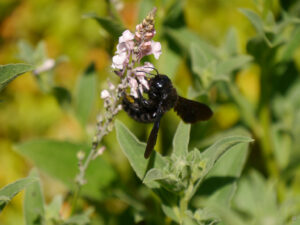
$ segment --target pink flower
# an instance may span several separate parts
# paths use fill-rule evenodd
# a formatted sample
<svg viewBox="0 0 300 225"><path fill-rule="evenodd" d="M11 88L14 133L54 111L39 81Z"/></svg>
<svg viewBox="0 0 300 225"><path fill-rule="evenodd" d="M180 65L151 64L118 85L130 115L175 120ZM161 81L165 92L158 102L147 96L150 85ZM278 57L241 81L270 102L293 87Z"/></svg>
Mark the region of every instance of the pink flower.
<svg viewBox="0 0 300 225"><path fill-rule="evenodd" d="M134 34L132 34L129 30L125 30L127 31L124 31L121 37L119 37L119 42L117 46L117 50L115 56L113 56L112 60L113 62L111 67L114 69L117 69L122 70L126 67L129 62L130 54L134 47L134 43L133 38L134 40Z"/></svg>
<svg viewBox="0 0 300 225"><path fill-rule="evenodd" d="M101 93L101 97L102 99L106 99L111 96L110 95L110 94L107 90L103 90Z"/></svg>
<svg viewBox="0 0 300 225"><path fill-rule="evenodd" d="M129 30L125 30L122 34L123 35L119 37L119 43L126 42L134 39L134 34L132 34Z"/></svg>
<svg viewBox="0 0 300 225"><path fill-rule="evenodd" d="M160 57L160 56L162 52L161 51L161 46L160 42L158 42L152 41L151 44L151 53L149 54L153 54L156 60L157 59Z"/></svg>
<svg viewBox="0 0 300 225"><path fill-rule="evenodd" d="M116 69L123 70L126 65L128 64L129 60L129 58L126 52L123 52L114 56L113 57L112 59L113 63L111 67L114 69Z"/></svg>
<svg viewBox="0 0 300 225"><path fill-rule="evenodd" d="M131 95L136 98L138 98L138 94L137 91L138 87L138 83L136 79L131 77L129 77L129 83L130 91L130 95Z"/></svg>

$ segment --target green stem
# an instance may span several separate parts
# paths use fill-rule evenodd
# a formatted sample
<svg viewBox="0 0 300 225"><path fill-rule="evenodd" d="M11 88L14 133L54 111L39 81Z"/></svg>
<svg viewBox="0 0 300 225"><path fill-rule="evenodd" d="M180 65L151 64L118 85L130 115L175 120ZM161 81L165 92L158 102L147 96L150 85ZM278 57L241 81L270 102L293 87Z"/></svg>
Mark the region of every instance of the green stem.
<svg viewBox="0 0 300 225"><path fill-rule="evenodd" d="M184 194L180 200L179 205L179 212L180 224L182 224L183 220L186 216L186 212L188 209L189 202L195 192L195 188L192 182L191 183L188 187Z"/></svg>
<svg viewBox="0 0 300 225"><path fill-rule="evenodd" d="M71 206L71 214L72 216L75 212L78 198L79 198L81 187L82 186L77 183L75 189L73 198Z"/></svg>
<svg viewBox="0 0 300 225"><path fill-rule="evenodd" d="M72 214L74 213L76 209L77 201L78 200L81 188L85 183L85 177L86 171L90 163L93 159L94 157L97 153L97 148L99 144L104 136L108 126L106 123L101 132L95 136L96 140L93 141L92 147L84 163L79 169L79 173L76 178L76 186L72 203L72 208L71 212Z"/></svg>

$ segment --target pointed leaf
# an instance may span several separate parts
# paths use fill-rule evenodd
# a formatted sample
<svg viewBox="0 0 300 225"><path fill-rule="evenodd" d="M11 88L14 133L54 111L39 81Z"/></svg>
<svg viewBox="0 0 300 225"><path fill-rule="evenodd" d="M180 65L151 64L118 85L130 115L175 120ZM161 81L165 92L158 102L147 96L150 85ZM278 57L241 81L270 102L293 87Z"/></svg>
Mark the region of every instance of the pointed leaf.
<svg viewBox="0 0 300 225"><path fill-rule="evenodd" d="M19 52L17 56L20 60L29 64L33 64L35 63L34 58L34 50L31 44L24 40L22 40L18 42L18 44Z"/></svg>
<svg viewBox="0 0 300 225"><path fill-rule="evenodd" d="M228 53L228 56L232 56L237 54L238 50L237 41L237 34L235 29L234 28L230 28L227 33L226 38L224 45L224 50L227 55Z"/></svg>
<svg viewBox="0 0 300 225"><path fill-rule="evenodd" d="M184 11L184 6L185 2L181 0L174 0L176 1L172 1L172 3L165 14L164 20L163 23L165 26L169 26L175 28L182 27L186 25L185 23L184 14L183 9Z"/></svg>
<svg viewBox="0 0 300 225"><path fill-rule="evenodd" d="M168 77L172 80L173 80L178 70L179 63L181 62L180 57L179 55L169 48L166 42L161 42L163 51L164 51L164 54L161 55L159 59L156 63L156 65L160 73L168 75Z"/></svg>
<svg viewBox="0 0 300 225"><path fill-rule="evenodd" d="M75 215L67 219L64 223L66 225L86 225L90 224L90 220L88 216L89 215L82 214L78 214L80 215Z"/></svg>
<svg viewBox="0 0 300 225"><path fill-rule="evenodd" d="M52 176L60 180L70 188L72 189L76 186L74 180L77 173L78 175L78 160L76 156L77 152L81 150L86 152L90 151L90 147L86 145L62 141L48 140L33 140L22 143L16 146L17 152L32 160L36 166ZM109 164L100 157L99 157L91 162L86 172L86 176L87 184L84 185L82 189L82 194L91 198L100 199L104 197L101 190L109 185L115 177L115 173Z"/></svg>
<svg viewBox="0 0 300 225"><path fill-rule="evenodd" d="M216 49L211 45L205 41L200 38L199 36L188 29L185 28L175 29L166 28L166 33L170 39L174 42L175 46L173 46L179 48L182 52L184 54L188 55L189 53L191 44L193 43L201 49L206 57L208 61L218 58L218 55Z"/></svg>
<svg viewBox="0 0 300 225"><path fill-rule="evenodd" d="M207 68L209 63L207 56L206 56L204 51L202 50L200 46L199 46L194 43L192 43L190 49L191 60L192 68L193 72L200 76L205 68Z"/></svg>
<svg viewBox="0 0 300 225"><path fill-rule="evenodd" d="M207 199L206 204L213 204L217 202L220 205L229 206L231 202L233 196L236 190L236 181L240 176L245 164L247 158L248 152L248 143L240 143L232 147L218 160L214 166L210 171L200 187L198 194L205 193L209 195Z"/></svg>
<svg viewBox="0 0 300 225"><path fill-rule="evenodd" d="M34 68L32 65L20 63L18 64L14 64L0 65L0 91L10 82L20 75L26 73L26 72L34 70Z"/></svg>
<svg viewBox="0 0 300 225"><path fill-rule="evenodd" d="M92 13L90 14L86 14L82 17L85 18L90 18L94 19L110 34L111 34L114 39L118 39L119 35L120 37L124 30L125 32L125 27L118 21L116 19L112 19L107 17L103 17L97 16L97 15Z"/></svg>
<svg viewBox="0 0 300 225"><path fill-rule="evenodd" d="M163 173L160 169L154 168L153 168L149 170L145 177L143 181L146 184L157 180L161 180L166 178L167 176L163 174Z"/></svg>
<svg viewBox="0 0 300 225"><path fill-rule="evenodd" d="M268 182L264 179L262 175L255 171L251 171L248 175L242 177L238 184L238 189L236 194L234 198L234 202L236 206L242 211L240 212L246 212L254 218L258 218L265 215L272 217L280 216L278 213L276 192L275 188L274 183ZM273 221L279 221L278 219Z"/></svg>
<svg viewBox="0 0 300 225"><path fill-rule="evenodd" d="M238 55L240 56L233 57L227 60L225 60L217 64L216 73L218 75L229 75L235 70L239 69L244 66L251 61L252 57L245 55Z"/></svg>
<svg viewBox="0 0 300 225"><path fill-rule="evenodd" d="M256 30L258 34L262 36L268 45L268 46L272 47L273 45L267 37L264 31L264 25L262 20L258 14L251 10L247 9L240 9L240 10L249 20L252 24Z"/></svg>
<svg viewBox="0 0 300 225"><path fill-rule="evenodd" d="M178 126L173 140L173 154L177 155L178 157L186 155L188 152L188 147L190 135L190 130L191 126L190 124L186 124L181 121Z"/></svg>
<svg viewBox="0 0 300 225"><path fill-rule="evenodd" d="M37 180L31 184L27 187L25 192L24 207L25 221L26 225L31 225L35 224L40 225L45 224L44 211L44 200L43 193L42 193L40 181L37 170L32 170L30 173L29 177L35 178Z"/></svg>
<svg viewBox="0 0 300 225"><path fill-rule="evenodd" d="M289 40L285 46L282 54L282 60L286 61L290 60L293 56L294 53L300 44L300 26L293 31L293 33L289 39Z"/></svg>
<svg viewBox="0 0 300 225"><path fill-rule="evenodd" d="M55 196L50 204L46 206L46 210L47 220L52 220L57 221L61 219L61 217L60 213L63 202L63 199L61 195L56 195L58 196Z"/></svg>
<svg viewBox="0 0 300 225"><path fill-rule="evenodd" d="M96 95L96 86L97 82L95 70L95 66L92 62L86 70L79 78L77 82L77 87L75 100L75 109L77 117L83 126L85 126L87 122L93 106L94 106L95 99Z"/></svg>
<svg viewBox="0 0 300 225"><path fill-rule="evenodd" d="M217 161L223 154L234 146L240 143L248 143L254 140L248 137L238 136L233 136L231 137L227 137L222 139L218 141L203 152L202 156L204 157L202 158L207 160L205 169L204 174L206 175L212 168Z"/></svg>
<svg viewBox="0 0 300 225"><path fill-rule="evenodd" d="M119 121L116 121L115 123L117 135L117 138L123 152L129 161L133 169L138 177L142 180L145 176L148 170L152 168L163 168L164 164L164 160L160 154L154 151L149 159L145 159L144 157L144 153L146 146L146 144L139 142L136 137L132 134L124 124Z"/></svg>
<svg viewBox="0 0 300 225"><path fill-rule="evenodd" d="M36 181L36 178L29 177L27 178L20 179L13 183L9 184L1 189L0 190L0 213L6 205L12 200L12 198L22 190L32 183Z"/></svg>

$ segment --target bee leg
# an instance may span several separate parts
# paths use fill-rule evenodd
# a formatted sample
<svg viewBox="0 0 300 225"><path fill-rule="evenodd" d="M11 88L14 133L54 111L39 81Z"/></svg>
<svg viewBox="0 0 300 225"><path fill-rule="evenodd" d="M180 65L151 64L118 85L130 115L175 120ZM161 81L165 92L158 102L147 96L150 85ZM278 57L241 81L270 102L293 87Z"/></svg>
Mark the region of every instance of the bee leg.
<svg viewBox="0 0 300 225"><path fill-rule="evenodd" d="M154 102L153 101L149 99L145 99L141 93L139 89L138 92L138 98L135 98L135 100L138 104L147 109L149 109L153 108L154 104Z"/></svg>

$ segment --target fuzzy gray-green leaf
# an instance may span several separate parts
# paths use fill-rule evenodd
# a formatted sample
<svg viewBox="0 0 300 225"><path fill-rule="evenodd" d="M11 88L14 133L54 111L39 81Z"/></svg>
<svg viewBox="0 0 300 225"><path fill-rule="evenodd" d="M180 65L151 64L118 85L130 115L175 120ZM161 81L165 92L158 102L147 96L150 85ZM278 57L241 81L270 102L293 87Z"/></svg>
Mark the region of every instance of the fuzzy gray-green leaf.
<svg viewBox="0 0 300 225"><path fill-rule="evenodd" d="M163 168L164 164L164 161L160 154L156 152L153 152L151 157L149 159L145 159L144 157L144 153L146 146L144 143L139 142L135 136L129 131L127 127L119 121L116 121L115 123L117 134L117 138L120 145L124 153L128 160L138 177L142 180L146 174L149 169L154 168Z"/></svg>
<svg viewBox="0 0 300 225"><path fill-rule="evenodd" d="M9 184L1 189L0 190L0 213L6 205L10 202L13 197L30 184L36 181L36 178L29 177L27 178L19 179L13 183Z"/></svg>
<svg viewBox="0 0 300 225"><path fill-rule="evenodd" d="M43 194L41 188L40 179L39 179L37 170L32 170L30 173L29 177L35 178L37 180L31 184L27 187L25 192L24 207L24 214L26 225L30 225L37 224L41 225L46 223L45 222L44 213L45 213L44 206L44 199Z"/></svg>
<svg viewBox="0 0 300 225"><path fill-rule="evenodd" d="M78 160L76 156L77 152L81 150L86 153L90 150L90 146L83 144L79 144L63 141L39 139L40 140L33 140L25 142L16 146L17 152L33 161L36 166L50 175L61 181L71 189L74 189L75 185L74 179L78 172ZM115 173L113 169L101 156L91 162L86 172L86 176L87 184L82 187L82 195L95 199L100 199L104 197L103 193L101 190L109 185L115 177Z"/></svg>
<svg viewBox="0 0 300 225"><path fill-rule="evenodd" d="M0 91L10 82L16 78L20 75L26 73L26 72L34 70L34 67L31 65L30 64L18 63L19 64L14 64L0 65Z"/></svg>
<svg viewBox="0 0 300 225"><path fill-rule="evenodd" d="M199 193L201 193L201 188L205 187L208 191L210 190L211 192L208 197L206 202L212 204L216 202L221 205L228 206L230 205L233 196L236 190L236 181L240 176L245 164L248 154L248 143L241 143L233 146L224 153L207 175L206 179L202 182L203 186L200 188ZM213 180L215 182L209 182ZM211 183L213 185L207 185Z"/></svg>
<svg viewBox="0 0 300 225"><path fill-rule="evenodd" d="M96 96L96 78L95 65L92 63L86 70L79 78L77 82L77 88L75 100L75 110L77 117L83 126L85 126L88 120L90 114L94 105L95 100Z"/></svg>
<svg viewBox="0 0 300 225"><path fill-rule="evenodd" d="M186 124L181 121L178 126L173 140L173 154L177 155L178 157L186 155L188 152L188 147L190 135L190 130L191 126L190 124Z"/></svg>
<svg viewBox="0 0 300 225"><path fill-rule="evenodd" d="M204 174L207 174L212 168L219 158L227 151L235 145L241 143L248 143L254 140L250 138L242 136L233 136L231 137L227 137L222 139L218 141L203 152L203 159L205 159L207 160Z"/></svg>
<svg viewBox="0 0 300 225"><path fill-rule="evenodd" d="M105 17L97 16L96 14L90 13L92 14L86 14L82 17L86 18L90 18L94 19L110 34L111 34L114 39L117 39L122 33L125 29L123 25L118 20L107 17Z"/></svg>

